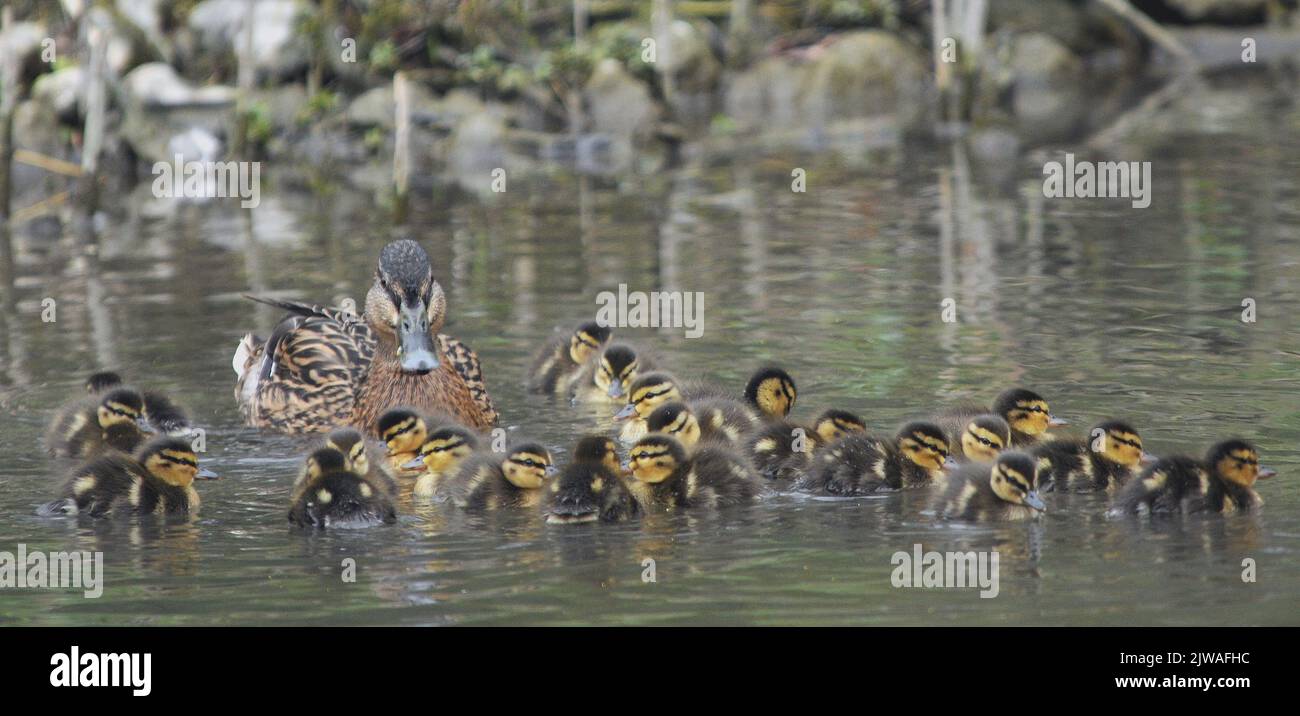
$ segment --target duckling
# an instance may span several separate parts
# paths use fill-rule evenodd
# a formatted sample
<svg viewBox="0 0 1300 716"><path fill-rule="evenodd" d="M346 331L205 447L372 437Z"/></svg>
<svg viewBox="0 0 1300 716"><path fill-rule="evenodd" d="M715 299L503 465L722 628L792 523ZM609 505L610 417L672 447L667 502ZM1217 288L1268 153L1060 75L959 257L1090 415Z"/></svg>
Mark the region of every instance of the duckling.
<svg viewBox="0 0 1300 716"><path fill-rule="evenodd" d="M425 418L409 408L396 408L381 415L376 424L376 431L387 448L386 463L392 473L403 477L416 477L423 473L423 465L414 461L419 458L422 445L427 441L429 425ZM406 465L416 465L409 469Z"/></svg>
<svg viewBox="0 0 1300 716"><path fill-rule="evenodd" d="M312 452L305 461L303 484L293 497L287 520L297 526L324 529L330 527L361 527L395 522L396 512L389 495L375 487L363 474L348 467L348 458L346 454L332 447L322 447Z"/></svg>
<svg viewBox="0 0 1300 716"><path fill-rule="evenodd" d="M959 407L942 412L935 421L949 434L959 434L970 419L979 415L990 413L1001 416L1011 427L1011 447L1024 448L1041 440L1049 428L1067 425L1066 421L1053 416L1046 401L1035 392L1022 388L1013 388L1003 392L997 397L991 410L981 407Z"/></svg>
<svg viewBox="0 0 1300 716"><path fill-rule="evenodd" d="M585 364L569 383L569 395L572 403L593 403L624 402L631 385L640 374L653 370L656 361L646 350L636 348L629 344L620 342L610 344L603 349L598 358Z"/></svg>
<svg viewBox="0 0 1300 716"><path fill-rule="evenodd" d="M767 366L761 368L752 375L746 386L744 393L745 402L755 409L767 420L781 420L788 416L795 404L797 392L794 380L784 369L774 366Z"/></svg>
<svg viewBox="0 0 1300 716"><path fill-rule="evenodd" d="M686 402L691 410L700 414L709 411L709 420L714 426L734 440L758 427L760 421L755 412L739 401L727 398L707 386L694 386L684 390L671 375L663 372L654 372L643 375L633 382L628 395L628 403L613 419L626 421L619 437L626 443L632 443L644 436L648 428L647 418L660 405L673 401Z"/></svg>
<svg viewBox="0 0 1300 716"><path fill-rule="evenodd" d="M793 489L820 494L840 496L854 496L925 485L940 480L944 470L956 466L955 461L950 457L947 437L937 425L926 422L912 422L903 426L893 440L880 439L865 433L853 433L846 435L822 450L809 471L794 483Z"/></svg>
<svg viewBox="0 0 1300 716"><path fill-rule="evenodd" d="M715 400L706 400L695 403L693 407L679 401L674 401L658 406L646 419L647 433L666 433L676 438L692 453L699 444L710 442L731 445L741 440L743 426L753 425L754 416L739 403Z"/></svg>
<svg viewBox="0 0 1300 716"><path fill-rule="evenodd" d="M974 417L967 422L960 434L960 439L952 442L950 448L954 456L960 461L987 463L994 462L999 454L1009 446L1011 441L1011 428L1003 418L992 414L985 414Z"/></svg>
<svg viewBox="0 0 1300 716"><path fill-rule="evenodd" d="M866 431L865 424L861 418L847 411L832 409L824 412L815 420L811 428L786 421L771 422L752 435L748 443L750 459L761 474L766 478L782 480L798 477L809 469L812 458L816 451L849 433Z"/></svg>
<svg viewBox="0 0 1300 716"><path fill-rule="evenodd" d="M993 464L971 463L958 468L949 478L936 510L944 519L987 522L1019 521L1038 518L1046 508L1037 491L1036 463L1031 456L1022 452L1008 451L999 454Z"/></svg>
<svg viewBox="0 0 1300 716"><path fill-rule="evenodd" d="M543 494L542 486L556 471L549 451L536 443L526 443L510 449L506 453L481 452L469 458L447 480L446 488L453 502L459 507L469 510L488 510L500 508L534 507L540 504Z"/></svg>
<svg viewBox="0 0 1300 716"><path fill-rule="evenodd" d="M1216 444L1208 452L1204 460L1178 455L1161 458L1148 467L1135 479L1130 480L1119 490L1112 505L1111 514L1190 512L1206 510L1215 512L1254 511L1263 505L1253 486L1257 479L1272 477L1277 472L1259 465L1258 453L1251 444L1243 440L1231 439Z"/></svg>
<svg viewBox="0 0 1300 716"><path fill-rule="evenodd" d="M592 321L583 323L569 333L557 333L542 347L535 357L529 374L528 391L534 393L558 394L567 392L573 378L604 349L611 336L611 328Z"/></svg>
<svg viewBox="0 0 1300 716"><path fill-rule="evenodd" d="M53 456L88 459L109 450L130 453L145 441L145 433L141 426L143 421L144 401L139 392L129 388L115 388L100 394L67 405L56 414L47 432L46 443L49 451Z"/></svg>
<svg viewBox="0 0 1300 716"><path fill-rule="evenodd" d="M637 515L641 509L624 480L614 441L602 436L587 436L580 440L574 451L573 463L565 467L551 486L546 520L548 524L577 524L597 521L614 522L626 520Z"/></svg>
<svg viewBox="0 0 1300 716"><path fill-rule="evenodd" d="M671 510L680 507L721 507L751 503L759 493L759 479L745 459L723 446L713 444L701 447L690 457L681 442L666 434L654 433L642 437L630 450L629 468L634 480L629 482L629 488L643 509Z"/></svg>
<svg viewBox="0 0 1300 716"><path fill-rule="evenodd" d="M1118 420L1107 420L1090 429L1088 440L1053 440L1035 445L1030 452L1037 461L1040 487L1044 491L1055 490L1077 492L1103 490L1111 492L1121 487L1136 473L1143 462L1149 462L1154 459L1144 452L1142 441L1137 431L1128 424Z"/></svg>
<svg viewBox="0 0 1300 716"><path fill-rule="evenodd" d="M190 421L184 410L174 403L162 392L146 390L141 392L144 406L143 413L146 422L158 431L175 436L182 436L190 431ZM91 395L98 395L110 389L124 387L121 375L112 371L104 371L91 374L84 384L86 392Z"/></svg>
<svg viewBox="0 0 1300 716"><path fill-rule="evenodd" d="M416 497L428 499L437 497L444 478L452 474L478 449L479 443L478 436L472 431L459 425L447 425L430 433L420 448L417 459L423 470L415 484L413 493Z"/></svg>
<svg viewBox="0 0 1300 716"><path fill-rule="evenodd" d="M333 431L327 436L324 446L338 451L345 456L345 469L360 475L376 488L382 490L391 497L397 495L399 487L396 479L389 471L386 464L380 461L372 462L369 457L365 437L358 431L351 428L342 428Z"/></svg>
<svg viewBox="0 0 1300 716"><path fill-rule="evenodd" d="M42 506L37 514L45 515L82 513L97 517L116 512L127 512L135 514L182 514L196 512L200 504L199 496L192 483L197 478L215 478L215 474L199 466L198 457L188 441L172 437L161 437L146 443L133 455L117 452L108 452L77 469L65 485L64 497Z"/></svg>
<svg viewBox="0 0 1300 716"><path fill-rule="evenodd" d="M84 385L86 392L90 395L96 395L109 389L123 386L123 379L121 375L112 371L103 371L91 374L87 379Z"/></svg>

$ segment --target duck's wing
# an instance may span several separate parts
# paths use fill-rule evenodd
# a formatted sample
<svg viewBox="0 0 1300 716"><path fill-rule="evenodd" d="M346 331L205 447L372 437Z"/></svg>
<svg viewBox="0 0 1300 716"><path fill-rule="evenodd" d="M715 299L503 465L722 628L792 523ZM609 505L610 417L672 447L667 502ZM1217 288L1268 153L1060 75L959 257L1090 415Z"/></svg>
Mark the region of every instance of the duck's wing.
<svg viewBox="0 0 1300 716"><path fill-rule="evenodd" d="M439 333L438 337L443 353L462 377L486 423L495 426L498 422L499 416L486 386L477 354L468 346L456 338Z"/></svg>

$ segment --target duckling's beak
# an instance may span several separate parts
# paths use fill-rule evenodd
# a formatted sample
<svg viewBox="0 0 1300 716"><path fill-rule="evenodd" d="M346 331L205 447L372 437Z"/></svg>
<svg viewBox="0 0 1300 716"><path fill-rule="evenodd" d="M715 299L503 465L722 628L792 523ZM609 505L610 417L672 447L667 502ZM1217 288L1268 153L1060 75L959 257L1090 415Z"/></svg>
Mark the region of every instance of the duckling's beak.
<svg viewBox="0 0 1300 716"><path fill-rule="evenodd" d="M1045 511L1046 508L1044 503L1036 491L1029 491L1026 495L1024 500L1026 505L1038 511Z"/></svg>
<svg viewBox="0 0 1300 716"><path fill-rule="evenodd" d="M423 458L418 456L400 465L401 469L407 470L420 468L424 466Z"/></svg>
<svg viewBox="0 0 1300 716"><path fill-rule="evenodd" d="M218 479L218 474L207 468L201 466L195 476L196 479Z"/></svg>
<svg viewBox="0 0 1300 716"><path fill-rule="evenodd" d="M636 412L634 404L629 403L613 416L614 421L621 421L632 417Z"/></svg>
<svg viewBox="0 0 1300 716"><path fill-rule="evenodd" d="M618 398L623 396L624 392L620 381L614 380L608 385L607 394L610 398Z"/></svg>
<svg viewBox="0 0 1300 716"><path fill-rule="evenodd" d="M620 464L620 468L624 476L632 477L633 473L630 461L625 461Z"/></svg>
<svg viewBox="0 0 1300 716"><path fill-rule="evenodd" d="M553 476L558 473L558 468L554 465L547 465L544 471L544 475L549 478Z"/></svg>
<svg viewBox="0 0 1300 716"><path fill-rule="evenodd" d="M1140 465L1147 466L1153 464L1159 460L1158 456L1144 451L1141 456L1140 461Z"/></svg>
<svg viewBox="0 0 1300 716"><path fill-rule="evenodd" d="M959 464L952 455L948 455L943 463L942 470L945 471L950 471L957 468Z"/></svg>
<svg viewBox="0 0 1300 716"><path fill-rule="evenodd" d="M398 353L403 371L409 373L426 374L439 367L439 361L430 335L426 308L423 301L417 301L414 306L402 305L400 309L399 324L399 344Z"/></svg>
<svg viewBox="0 0 1300 716"><path fill-rule="evenodd" d="M153 434L154 432L153 428L145 415L140 415L134 420L137 426L144 434Z"/></svg>
<svg viewBox="0 0 1300 716"><path fill-rule="evenodd" d="M1058 427L1068 425L1068 421L1057 417L1053 415L1049 415L1049 421L1048 423L1049 427Z"/></svg>
<svg viewBox="0 0 1300 716"><path fill-rule="evenodd" d="M1273 477L1277 475L1277 471L1276 470L1260 465L1256 474L1258 479L1265 479Z"/></svg>

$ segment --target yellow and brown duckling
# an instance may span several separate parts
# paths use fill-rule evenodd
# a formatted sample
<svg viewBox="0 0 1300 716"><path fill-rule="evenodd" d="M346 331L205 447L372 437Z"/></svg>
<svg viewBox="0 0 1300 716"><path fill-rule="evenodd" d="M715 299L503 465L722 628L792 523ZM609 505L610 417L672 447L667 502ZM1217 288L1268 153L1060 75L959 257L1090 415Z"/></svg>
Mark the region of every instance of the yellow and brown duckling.
<svg viewBox="0 0 1300 716"><path fill-rule="evenodd" d="M440 333L446 316L446 296L434 277L428 255L420 245L407 239L384 246L361 316L345 310L276 299L252 299L287 310L291 314L279 323L266 342L249 333L243 337L232 362L238 377L235 392L247 424L292 433L323 432L336 425L355 425L372 434L378 417L392 408L406 405L420 411L444 413L469 426L482 429L496 425L497 413L484 383L477 355L460 341Z"/></svg>
<svg viewBox="0 0 1300 716"><path fill-rule="evenodd" d="M656 361L643 350L626 343L616 342L607 345L596 359L589 362L569 382L569 394L572 403L624 403L632 383L643 373L654 370Z"/></svg>
<svg viewBox="0 0 1300 716"><path fill-rule="evenodd" d="M936 421L944 430L953 435L959 434L971 418L990 413L1003 418L1011 428L1011 447L1024 449L1046 438L1050 428L1065 425L1066 421L1052 415L1047 402L1035 392L1022 388L1012 388L1001 393L995 400L991 410L983 407L959 407L941 413Z"/></svg>
<svg viewBox="0 0 1300 716"><path fill-rule="evenodd" d="M178 436L188 433L191 427L188 416L184 410L163 393L152 390L140 391L144 406L143 415L145 421L157 431L171 435ZM121 375L112 371L103 371L94 373L88 377L84 385L87 394L98 396L112 389L125 387Z"/></svg>
<svg viewBox="0 0 1300 716"><path fill-rule="evenodd" d="M756 412L740 401L724 397L705 385L686 390L682 388L674 377L664 372L653 372L641 376L633 383L629 392L627 405L614 416L615 421L625 421L619 437L626 443L633 443L648 432L648 418L659 407L670 402L685 402L698 417L707 412L710 424L718 431L734 441L757 428L761 422Z"/></svg>
<svg viewBox="0 0 1300 716"><path fill-rule="evenodd" d="M983 522L1001 522L1037 519L1046 508L1037 491L1036 464L1032 456L1021 452L1007 451L1000 454L992 464L972 463L959 467L949 478L936 510L944 519Z"/></svg>
<svg viewBox="0 0 1300 716"><path fill-rule="evenodd" d="M320 529L332 527L354 528L396 522L396 512L390 496L365 478L364 474L348 467L348 456L333 447L321 447L306 457L302 485L295 491L288 514L288 521L295 526Z"/></svg>
<svg viewBox="0 0 1300 716"><path fill-rule="evenodd" d="M745 459L726 447L714 444L701 447L692 457L678 440L666 434L654 433L642 437L631 449L629 455L629 470L633 478L628 485L643 510L670 510L689 507L722 507L751 503L760 491L759 479Z"/></svg>
<svg viewBox="0 0 1300 716"><path fill-rule="evenodd" d="M543 499L545 482L556 473L551 454L547 449L537 443L525 443L510 448L503 452L479 452L461 464L453 474L444 479L447 494L458 507L477 511L510 508L538 507Z"/></svg>
<svg viewBox="0 0 1300 716"><path fill-rule="evenodd" d="M794 483L793 489L818 494L836 496L856 496L932 484L940 480L945 470L956 466L950 455L947 435L934 423L918 421L905 424L892 440L878 438L865 433L851 433L829 445L819 452L809 471Z"/></svg>
<svg viewBox="0 0 1300 716"><path fill-rule="evenodd" d="M1204 460L1178 455L1160 458L1120 489L1112 505L1112 514L1159 513L1209 511L1214 512L1255 511L1264 503L1253 487L1257 480L1274 476L1276 471L1260 466L1257 450L1245 440L1233 439L1214 444Z"/></svg>
<svg viewBox="0 0 1300 716"><path fill-rule="evenodd" d="M345 468L362 476L374 486L393 496L398 493L398 483L384 461L370 459L370 451L365 438L358 430L351 428L341 428L330 432L325 441L324 446L338 451L345 456Z"/></svg>
<svg viewBox="0 0 1300 716"><path fill-rule="evenodd" d="M409 408L396 408L381 415L376 424L376 432L386 448L386 463L393 474L404 477L416 477L423 472L422 464L412 462L420 457L420 451L428 436L430 427L428 421L415 411ZM414 467L404 467L413 463Z"/></svg>
<svg viewBox="0 0 1300 716"><path fill-rule="evenodd" d="M795 405L797 392L794 380L784 369L774 366L766 366L761 368L752 375L746 386L744 393L745 402L758 411L763 418L769 420L781 420L787 417Z"/></svg>
<svg viewBox="0 0 1300 716"><path fill-rule="evenodd" d="M850 433L863 432L867 429L864 422L859 416L847 411L831 409L819 415L810 428L785 420L769 423L750 436L748 447L751 460L760 474L769 479L784 480L798 477L810 468L814 454L821 448Z"/></svg>
<svg viewBox="0 0 1300 716"><path fill-rule="evenodd" d="M535 357L529 373L528 390L533 393L556 394L567 394L574 377L603 351L611 336L611 329L596 322L586 322L569 332L557 333L544 345Z"/></svg>
<svg viewBox="0 0 1300 716"><path fill-rule="evenodd" d="M1037 444L1029 451L1037 459L1039 482L1043 491L1083 492L1106 490L1114 491L1129 481L1140 469L1143 463L1155 460L1144 451L1142 440L1138 432L1127 423L1119 420L1108 420L1094 426L1085 440L1054 440Z"/></svg>
<svg viewBox="0 0 1300 716"><path fill-rule="evenodd" d="M606 437L593 435L582 438L575 448L572 463L565 467L551 485L546 520L548 524L580 524L598 521L615 522L626 520L639 515L640 507L625 481L614 441Z"/></svg>
<svg viewBox="0 0 1300 716"><path fill-rule="evenodd" d="M132 388L113 388L65 406L53 419L46 434L46 445L51 455L84 460L97 456L107 451L132 452L144 442L147 436L144 427L144 400L140 393Z"/></svg>
<svg viewBox="0 0 1300 716"><path fill-rule="evenodd" d="M660 405L646 418L647 432L668 434L679 440L692 453L700 444L715 443L734 446L741 443L751 429L756 427L754 414L736 401L706 399L689 405L680 401L674 401Z"/></svg>
<svg viewBox="0 0 1300 716"><path fill-rule="evenodd" d="M455 472L478 449L479 441L477 434L467 428L457 425L445 425L431 432L421 446L417 457L407 464L408 470L417 466L422 469L412 491L415 497L426 499L439 498L444 479Z"/></svg>
<svg viewBox="0 0 1300 716"><path fill-rule="evenodd" d="M962 430L959 439L952 442L951 449L954 456L960 461L984 463L994 462L999 454L1011 445L1011 429L1007 422L999 416L991 414L983 414L975 417L968 421Z"/></svg>
<svg viewBox="0 0 1300 716"><path fill-rule="evenodd" d="M44 505L37 513L44 515L65 514L85 514L96 517L116 513L177 515L196 512L200 504L199 496L193 485L195 479L215 478L215 474L199 466L198 456L188 441L172 437L161 437L144 444L132 455L119 452L109 452L87 463L76 470L65 485L63 498Z"/></svg>

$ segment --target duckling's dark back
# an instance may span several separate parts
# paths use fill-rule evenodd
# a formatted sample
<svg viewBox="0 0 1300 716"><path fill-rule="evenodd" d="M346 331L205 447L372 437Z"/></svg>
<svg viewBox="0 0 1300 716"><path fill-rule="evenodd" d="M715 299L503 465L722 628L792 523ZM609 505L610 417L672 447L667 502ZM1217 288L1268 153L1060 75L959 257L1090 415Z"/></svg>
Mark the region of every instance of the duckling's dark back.
<svg viewBox="0 0 1300 716"><path fill-rule="evenodd" d="M335 527L356 527L395 522L396 518L395 508L386 493L377 489L359 475L345 470L332 469L311 480L291 507L287 518L291 523L299 526L320 528Z"/></svg>

